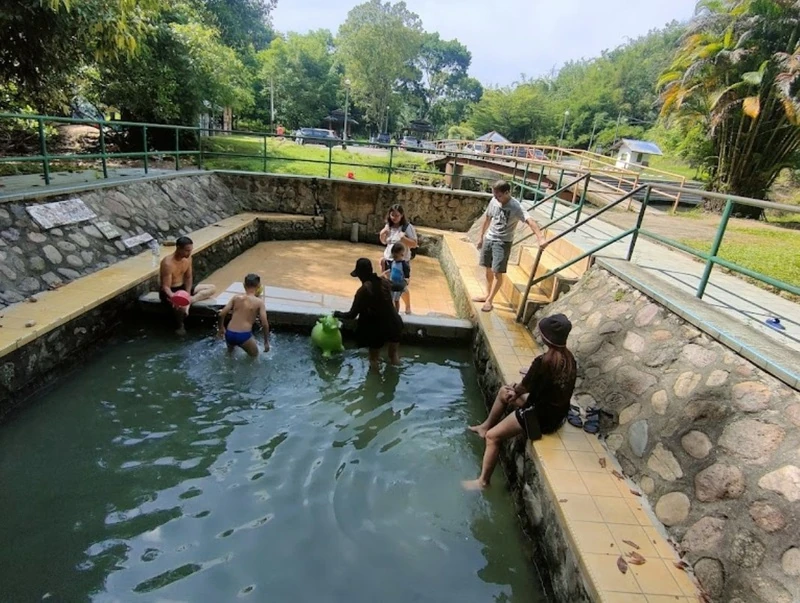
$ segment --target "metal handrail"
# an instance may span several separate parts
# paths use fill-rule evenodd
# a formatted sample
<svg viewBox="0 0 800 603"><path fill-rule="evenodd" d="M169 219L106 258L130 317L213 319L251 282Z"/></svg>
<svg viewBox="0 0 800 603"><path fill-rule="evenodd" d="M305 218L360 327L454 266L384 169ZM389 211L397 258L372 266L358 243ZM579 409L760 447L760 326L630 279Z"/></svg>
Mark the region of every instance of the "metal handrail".
<svg viewBox="0 0 800 603"><path fill-rule="evenodd" d="M544 247L539 246L536 255L517 316L518 321L522 320L529 295L535 281L537 283L544 279L536 279L535 275L542 257L543 252L547 245L551 244L590 222L607 211L641 191L649 188L649 185L643 185L632 191L610 204L605 206L585 219L571 226L548 241ZM643 202L641 212L644 213L645 204ZM626 235L631 233L637 229L632 229ZM564 267L559 268L561 271ZM567 265L572 265L573 262Z"/></svg>

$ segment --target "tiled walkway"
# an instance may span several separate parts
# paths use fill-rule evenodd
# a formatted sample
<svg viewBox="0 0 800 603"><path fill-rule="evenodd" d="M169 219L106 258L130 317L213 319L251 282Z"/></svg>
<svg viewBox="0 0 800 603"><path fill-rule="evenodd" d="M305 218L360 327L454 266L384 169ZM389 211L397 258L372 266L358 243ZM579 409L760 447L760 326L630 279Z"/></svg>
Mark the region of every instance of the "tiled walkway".
<svg viewBox="0 0 800 603"><path fill-rule="evenodd" d="M360 285L359 281L349 276L358 258L366 257L372 260L375 269L379 270L378 263L382 255L383 248L376 245L355 244L341 241L276 241L259 243L208 277L204 282L214 284L219 291L224 291L233 282L242 281L247 272L254 272L260 275L265 286L343 297L351 299ZM432 314L453 317L457 315L444 274L438 260L418 255L412 262L411 283L409 287L413 314L426 316Z"/></svg>
<svg viewBox="0 0 800 603"><path fill-rule="evenodd" d="M598 438L566 424L558 433L531 444L531 455L552 500L556 501L557 513L586 581L587 590L594 601L608 603L697 603L699 591L692 578L675 564L679 559L654 516L634 484L621 477L621 471ZM496 304L494 312L480 312L479 304L474 303L473 313L488 341L490 350L506 383L519 382L519 368L527 367L540 350L528 331L515 321L515 313L504 304ZM445 242L460 268L461 278L470 297L482 294L484 285L475 247L459 234L446 234ZM618 569L617 560L634 551L646 559L643 565L630 564L625 574Z"/></svg>

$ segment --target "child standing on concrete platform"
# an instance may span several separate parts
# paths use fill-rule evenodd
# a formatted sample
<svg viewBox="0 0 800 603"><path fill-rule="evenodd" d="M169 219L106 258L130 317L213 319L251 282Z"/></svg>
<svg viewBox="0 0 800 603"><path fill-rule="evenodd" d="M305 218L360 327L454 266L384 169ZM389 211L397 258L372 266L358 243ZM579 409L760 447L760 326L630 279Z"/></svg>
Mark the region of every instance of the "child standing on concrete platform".
<svg viewBox="0 0 800 603"><path fill-rule="evenodd" d="M402 297L405 307L405 314L411 314L410 297L410 293L408 290L408 286L410 279L410 265L408 261L404 259L406 254L406 247L401 243L395 243L391 249L392 259L386 262L387 269L383 274L384 278L388 278L392 285L392 299L399 313L400 301Z"/></svg>

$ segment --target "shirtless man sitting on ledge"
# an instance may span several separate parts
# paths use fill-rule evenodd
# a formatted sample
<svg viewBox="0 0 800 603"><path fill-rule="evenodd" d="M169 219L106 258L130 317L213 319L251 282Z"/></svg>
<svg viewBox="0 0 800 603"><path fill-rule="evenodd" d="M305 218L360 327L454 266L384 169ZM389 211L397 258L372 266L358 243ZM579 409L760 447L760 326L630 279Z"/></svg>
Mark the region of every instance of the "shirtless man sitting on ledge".
<svg viewBox="0 0 800 603"><path fill-rule="evenodd" d="M193 242L189 237L183 236L177 239L175 252L162 260L160 266L160 285L159 296L162 302L169 305L172 309L178 324L177 334L185 335L184 320L189 311L189 305L181 308L176 307L171 304L171 299L175 292L182 290L190 293L192 303L210 298L215 292L215 287L211 285L200 285L194 287L191 255L193 248Z"/></svg>

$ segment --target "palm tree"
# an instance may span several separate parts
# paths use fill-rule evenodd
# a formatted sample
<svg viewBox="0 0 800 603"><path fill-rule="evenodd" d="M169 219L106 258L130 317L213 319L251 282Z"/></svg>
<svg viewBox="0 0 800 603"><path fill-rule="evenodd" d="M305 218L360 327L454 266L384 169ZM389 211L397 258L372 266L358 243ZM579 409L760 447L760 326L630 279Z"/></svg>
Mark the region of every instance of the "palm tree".
<svg viewBox="0 0 800 603"><path fill-rule="evenodd" d="M712 189L748 197L763 198L782 169L794 165L800 142L800 103L797 97L800 80L800 3L790 0L703 0L697 4L696 15L682 41L671 66L660 78L662 115L689 124L706 123L714 154L707 159ZM738 204L733 211L748 217L760 217L761 209ZM706 209L719 210L724 203L706 200Z"/></svg>

